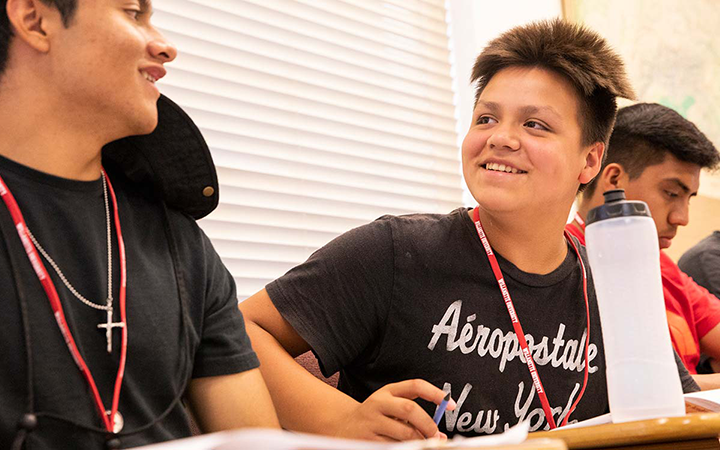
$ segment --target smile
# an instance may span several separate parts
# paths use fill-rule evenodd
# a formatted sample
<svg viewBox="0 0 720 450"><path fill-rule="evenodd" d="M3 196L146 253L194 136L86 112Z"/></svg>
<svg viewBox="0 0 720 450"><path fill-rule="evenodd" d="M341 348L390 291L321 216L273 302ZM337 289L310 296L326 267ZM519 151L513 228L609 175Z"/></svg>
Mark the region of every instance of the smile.
<svg viewBox="0 0 720 450"><path fill-rule="evenodd" d="M485 169L491 171L496 171L515 174L523 174L528 172L523 171L507 165L495 163L488 163L480 166Z"/></svg>

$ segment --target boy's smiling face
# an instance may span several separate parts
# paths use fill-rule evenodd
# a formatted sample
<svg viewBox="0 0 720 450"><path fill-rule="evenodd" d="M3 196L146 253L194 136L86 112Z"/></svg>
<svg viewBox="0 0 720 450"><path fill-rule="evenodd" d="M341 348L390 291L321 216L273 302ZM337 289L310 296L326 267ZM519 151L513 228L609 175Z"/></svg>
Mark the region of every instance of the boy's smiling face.
<svg viewBox="0 0 720 450"><path fill-rule="evenodd" d="M154 83L165 75L164 64L173 60L177 51L151 24L152 5L150 0L78 0L78 9L69 27L64 27L56 10L48 7L53 20L53 36L50 54L57 95L64 99L70 110L96 117L100 124L120 135L141 134L153 131L157 121L156 103L160 93Z"/></svg>
<svg viewBox="0 0 720 450"><path fill-rule="evenodd" d="M595 145L585 146L581 144L582 131L578 119L578 95L574 87L562 76L542 68L510 67L500 71L492 77L478 99L473 115L473 121L462 146L463 174L472 195L484 209L496 212L506 212L541 208L541 211L558 204L569 207L575 197L579 184L588 182L600 168L588 168L587 155Z"/></svg>

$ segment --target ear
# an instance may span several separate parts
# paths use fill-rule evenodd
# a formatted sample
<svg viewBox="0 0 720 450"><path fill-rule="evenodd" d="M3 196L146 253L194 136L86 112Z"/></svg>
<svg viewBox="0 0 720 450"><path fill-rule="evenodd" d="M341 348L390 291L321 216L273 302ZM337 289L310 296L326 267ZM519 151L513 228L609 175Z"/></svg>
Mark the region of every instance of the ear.
<svg viewBox="0 0 720 450"><path fill-rule="evenodd" d="M625 189L629 180L629 176L623 167L623 166L617 163L611 163L606 166L598 178L597 192L605 192L614 189Z"/></svg>
<svg viewBox="0 0 720 450"><path fill-rule="evenodd" d="M7 13L15 38L22 41L32 48L39 52L46 53L50 50L50 41L49 37L58 26L63 26L60 14L58 10L51 6L46 5L40 0L7 0Z"/></svg>
<svg viewBox="0 0 720 450"><path fill-rule="evenodd" d="M589 183L598 173L601 167L605 149L605 145L601 142L596 142L589 147L586 151L585 164L578 177L578 181L582 184Z"/></svg>

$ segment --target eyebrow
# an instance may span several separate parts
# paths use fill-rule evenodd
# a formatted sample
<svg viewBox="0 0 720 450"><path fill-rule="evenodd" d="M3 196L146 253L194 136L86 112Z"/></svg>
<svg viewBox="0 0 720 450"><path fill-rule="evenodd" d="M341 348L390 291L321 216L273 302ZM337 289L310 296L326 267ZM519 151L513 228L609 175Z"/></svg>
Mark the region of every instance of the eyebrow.
<svg viewBox="0 0 720 450"><path fill-rule="evenodd" d="M670 182L677 185L684 193L690 193L691 189L686 185L678 178L668 178L670 179L666 179L663 181ZM693 196L697 195L697 192L693 192L692 191L691 196Z"/></svg>
<svg viewBox="0 0 720 450"><path fill-rule="evenodd" d="M554 116L558 119L561 118L560 114L553 108L550 106L542 106L528 105L520 108L520 112L524 115L531 115L540 112L546 112ZM498 103L489 101L485 101L479 100L478 104L483 106L491 111L491 112L496 113L501 109L500 105Z"/></svg>
<svg viewBox="0 0 720 450"><path fill-rule="evenodd" d="M491 102L479 100L477 103L478 106L482 105L484 107L488 109L493 112L496 112L500 110L500 105L494 102Z"/></svg>

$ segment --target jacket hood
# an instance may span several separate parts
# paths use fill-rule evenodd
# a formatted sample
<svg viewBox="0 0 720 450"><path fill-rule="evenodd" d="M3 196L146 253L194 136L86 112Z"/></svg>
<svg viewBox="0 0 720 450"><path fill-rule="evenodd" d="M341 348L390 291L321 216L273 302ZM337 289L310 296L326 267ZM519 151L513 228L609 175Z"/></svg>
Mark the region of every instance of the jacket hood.
<svg viewBox="0 0 720 450"><path fill-rule="evenodd" d="M132 182L146 186L150 194L163 200L170 207L190 215L196 219L206 216L217 207L219 199L219 189L216 169L208 147L199 129L192 120L179 106L162 94L157 102L158 114L158 124L155 130L147 135L127 137L110 143L103 148L103 165L116 171L122 172Z"/></svg>

